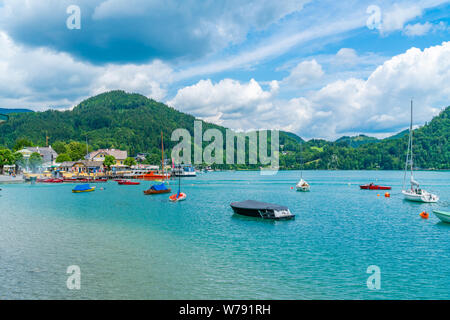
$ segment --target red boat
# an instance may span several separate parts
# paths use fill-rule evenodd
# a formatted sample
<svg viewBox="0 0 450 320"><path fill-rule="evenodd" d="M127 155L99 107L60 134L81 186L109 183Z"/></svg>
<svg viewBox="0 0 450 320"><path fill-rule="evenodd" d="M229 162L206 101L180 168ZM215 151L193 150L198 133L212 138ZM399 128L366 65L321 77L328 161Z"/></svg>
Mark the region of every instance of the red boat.
<svg viewBox="0 0 450 320"><path fill-rule="evenodd" d="M123 181L118 181L118 184L121 185L140 185L140 182L129 181L127 180L121 180Z"/></svg>
<svg viewBox="0 0 450 320"><path fill-rule="evenodd" d="M81 179L77 180L77 182L81 182L94 183L107 182L107 179L93 179L95 180L91 179Z"/></svg>
<svg viewBox="0 0 450 320"><path fill-rule="evenodd" d="M391 188L390 186L386 186L374 185L373 183L369 183L371 184L360 185L360 189L369 190L390 190Z"/></svg>
<svg viewBox="0 0 450 320"><path fill-rule="evenodd" d="M154 171L150 171L150 172L143 175L136 176L137 179L150 180L167 180L170 178L170 174L168 173L163 173L165 174L159 173L155 173Z"/></svg>
<svg viewBox="0 0 450 320"><path fill-rule="evenodd" d="M62 179L56 179L50 178L48 179L41 179L37 180L37 182L46 183L61 183L65 181Z"/></svg>

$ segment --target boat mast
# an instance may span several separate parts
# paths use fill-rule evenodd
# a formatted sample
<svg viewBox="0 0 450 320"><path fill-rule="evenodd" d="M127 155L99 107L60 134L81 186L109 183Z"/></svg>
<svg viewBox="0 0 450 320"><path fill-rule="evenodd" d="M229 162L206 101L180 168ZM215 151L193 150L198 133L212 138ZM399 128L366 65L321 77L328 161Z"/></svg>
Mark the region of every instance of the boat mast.
<svg viewBox="0 0 450 320"><path fill-rule="evenodd" d="M412 160L412 131L413 111L413 101L411 98L410 122L409 135L407 151L405 166L404 175L403 185L402 189L405 190L406 180L406 176L408 169L408 164L412 165L411 166L411 178L413 173L412 169L413 165ZM410 155L411 152L411 157Z"/></svg>
<svg viewBox="0 0 450 320"><path fill-rule="evenodd" d="M303 176L303 171L304 163L302 155L302 145L300 142L300 153L301 169L301 180Z"/></svg>
<svg viewBox="0 0 450 320"><path fill-rule="evenodd" d="M161 140L162 156L162 167L163 181L164 179L164 153L163 138L163 134L161 130Z"/></svg>
<svg viewBox="0 0 450 320"><path fill-rule="evenodd" d="M410 150L411 154L410 158L411 164L411 179L413 176L413 132L412 128L413 120L413 101L411 98L411 113L410 130Z"/></svg>

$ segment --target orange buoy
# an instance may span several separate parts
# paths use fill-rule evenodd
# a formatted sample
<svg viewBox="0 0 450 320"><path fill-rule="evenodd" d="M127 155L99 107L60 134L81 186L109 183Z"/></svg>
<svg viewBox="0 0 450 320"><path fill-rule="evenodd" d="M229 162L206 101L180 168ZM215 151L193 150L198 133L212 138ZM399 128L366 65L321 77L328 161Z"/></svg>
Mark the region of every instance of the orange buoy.
<svg viewBox="0 0 450 320"><path fill-rule="evenodd" d="M291 187L291 191L293 188L294 187Z"/></svg>
<svg viewBox="0 0 450 320"><path fill-rule="evenodd" d="M377 197L381 196L379 195L381 194L377 194Z"/></svg>
<svg viewBox="0 0 450 320"><path fill-rule="evenodd" d="M429 218L429 214L426 212L424 211L420 213L420 216L424 219L428 219Z"/></svg>
<svg viewBox="0 0 450 320"><path fill-rule="evenodd" d="M385 195L386 198L389 198L390 197L390 193L388 192L386 192Z"/></svg>

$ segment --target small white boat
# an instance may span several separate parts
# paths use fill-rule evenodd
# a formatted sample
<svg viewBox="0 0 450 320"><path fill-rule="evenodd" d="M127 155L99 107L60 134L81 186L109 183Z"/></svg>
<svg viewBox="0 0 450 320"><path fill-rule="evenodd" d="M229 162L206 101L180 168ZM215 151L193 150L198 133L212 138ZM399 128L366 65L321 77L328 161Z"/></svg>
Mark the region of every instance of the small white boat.
<svg viewBox="0 0 450 320"><path fill-rule="evenodd" d="M405 200L420 202L429 203L434 203L440 199L437 195L430 193L425 190L421 189L418 182L414 180L413 173L413 132L412 128L413 118L413 103L411 100L411 119L409 131L409 137L407 154L405 168L403 184L402 192ZM406 177L408 169L408 164L410 167L410 188L406 190L405 185Z"/></svg>
<svg viewBox="0 0 450 320"><path fill-rule="evenodd" d="M302 156L301 158L301 175L300 180L296 185L296 189L297 191L306 192L310 191L310 186L307 181L304 180L303 177L304 162ZM300 156L302 153L302 147L300 144Z"/></svg>
<svg viewBox="0 0 450 320"><path fill-rule="evenodd" d="M300 191L305 192L310 191L310 186L302 177L301 180L297 183L296 187L297 191Z"/></svg>
<svg viewBox="0 0 450 320"><path fill-rule="evenodd" d="M447 212L439 210L433 210L433 212L441 221L446 223L450 223L450 212Z"/></svg>
<svg viewBox="0 0 450 320"><path fill-rule="evenodd" d="M433 203L438 202L439 198L438 196L428 192L419 188L415 188L417 189L406 190L402 190L402 194L403 194L405 199L411 201L421 202L428 203Z"/></svg>

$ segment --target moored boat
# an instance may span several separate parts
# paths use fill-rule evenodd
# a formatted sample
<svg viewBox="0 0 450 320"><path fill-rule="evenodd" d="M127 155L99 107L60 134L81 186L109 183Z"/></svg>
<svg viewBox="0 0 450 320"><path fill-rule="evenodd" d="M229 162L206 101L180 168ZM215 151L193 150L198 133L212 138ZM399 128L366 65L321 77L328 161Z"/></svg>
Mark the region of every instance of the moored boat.
<svg viewBox="0 0 450 320"><path fill-rule="evenodd" d="M148 195L155 194L160 194L167 193L171 192L171 189L166 187L164 183L158 185L154 185L147 190L143 190L144 194Z"/></svg>
<svg viewBox="0 0 450 320"><path fill-rule="evenodd" d="M369 183L371 184L360 185L360 189L367 190L391 190L391 187L389 186L374 185L373 183Z"/></svg>
<svg viewBox="0 0 450 320"><path fill-rule="evenodd" d="M140 182L126 180L122 180L117 182L119 183L117 184L122 185L140 185Z"/></svg>
<svg viewBox="0 0 450 320"><path fill-rule="evenodd" d="M49 178L47 179L37 179L37 182L44 183L61 183L65 181L62 179Z"/></svg>
<svg viewBox="0 0 450 320"><path fill-rule="evenodd" d="M185 193L181 192L180 193L174 194L169 197L170 201L174 202L181 201L185 200L187 197L187 195Z"/></svg>
<svg viewBox="0 0 450 320"><path fill-rule="evenodd" d="M443 211L441 210L433 210L433 212L441 221L446 223L450 223L450 212Z"/></svg>
<svg viewBox="0 0 450 320"><path fill-rule="evenodd" d="M170 174L168 173L157 173L153 171L150 171L150 172L136 177L139 179L148 180L165 180L170 179Z"/></svg>
<svg viewBox="0 0 450 320"><path fill-rule="evenodd" d="M409 132L409 137L407 154L405 166L403 185L402 192L405 200L428 203L435 203L440 199L437 195L430 193L425 190L421 189L418 182L414 179L413 174L413 168L414 170L413 161L413 132L412 128L413 118L413 103L411 100L411 118ZM406 177L408 168L410 165L410 188L408 189L405 188Z"/></svg>
<svg viewBox="0 0 450 320"><path fill-rule="evenodd" d="M296 188L296 190L299 191L305 192L310 191L310 186L303 178L297 183Z"/></svg>
<svg viewBox="0 0 450 320"><path fill-rule="evenodd" d="M295 217L295 215L291 213L288 207L280 205L262 202L251 200L245 200L247 201L235 202L231 203L230 205L234 212L237 214L253 217L259 217L265 219L291 219Z"/></svg>
<svg viewBox="0 0 450 320"><path fill-rule="evenodd" d="M88 184L84 184L82 185L78 185L73 189L72 190L73 193L79 193L90 192L95 191L95 186L92 187Z"/></svg>

